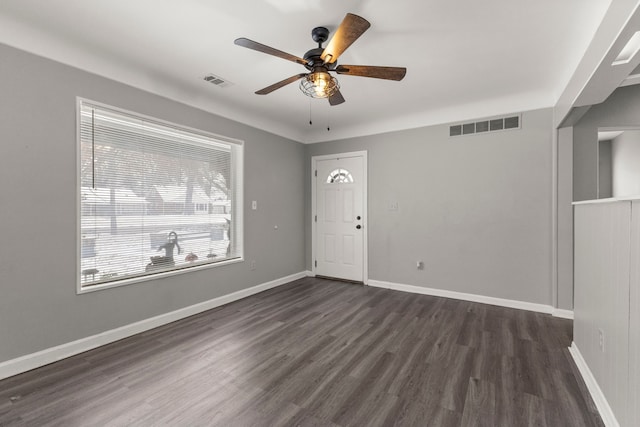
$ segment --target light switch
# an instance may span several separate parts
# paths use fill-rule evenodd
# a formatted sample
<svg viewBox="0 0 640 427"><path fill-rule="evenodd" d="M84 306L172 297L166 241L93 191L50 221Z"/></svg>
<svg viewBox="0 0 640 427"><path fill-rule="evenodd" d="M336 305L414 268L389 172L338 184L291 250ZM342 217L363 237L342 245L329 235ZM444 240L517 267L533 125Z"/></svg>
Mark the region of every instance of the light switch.
<svg viewBox="0 0 640 427"><path fill-rule="evenodd" d="M252 200L252 205L251 203L252 210L257 210L257 201L254 200L253 202Z"/></svg>

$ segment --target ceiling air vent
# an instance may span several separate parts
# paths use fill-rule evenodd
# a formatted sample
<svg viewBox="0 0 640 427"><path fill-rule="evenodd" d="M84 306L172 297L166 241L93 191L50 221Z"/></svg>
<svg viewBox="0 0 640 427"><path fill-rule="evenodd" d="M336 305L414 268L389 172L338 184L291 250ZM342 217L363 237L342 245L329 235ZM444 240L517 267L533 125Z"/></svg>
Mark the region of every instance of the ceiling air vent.
<svg viewBox="0 0 640 427"><path fill-rule="evenodd" d="M479 121L463 123L450 126L449 131L451 137L465 135L466 135L515 129L520 129L520 123L521 115L517 114L504 117L479 120Z"/></svg>
<svg viewBox="0 0 640 427"><path fill-rule="evenodd" d="M204 77L204 80L212 84L222 88L230 86L233 84L227 80L221 77L214 74L209 74Z"/></svg>
<svg viewBox="0 0 640 427"><path fill-rule="evenodd" d="M487 132L489 129L489 122L485 120L486 121L480 121L475 123L476 127L476 133Z"/></svg>
<svg viewBox="0 0 640 427"><path fill-rule="evenodd" d="M475 123L467 123L462 125L463 135L471 134L475 133Z"/></svg>
<svg viewBox="0 0 640 427"><path fill-rule="evenodd" d="M455 126L450 126L450 136L458 136L462 134L462 125L453 125Z"/></svg>

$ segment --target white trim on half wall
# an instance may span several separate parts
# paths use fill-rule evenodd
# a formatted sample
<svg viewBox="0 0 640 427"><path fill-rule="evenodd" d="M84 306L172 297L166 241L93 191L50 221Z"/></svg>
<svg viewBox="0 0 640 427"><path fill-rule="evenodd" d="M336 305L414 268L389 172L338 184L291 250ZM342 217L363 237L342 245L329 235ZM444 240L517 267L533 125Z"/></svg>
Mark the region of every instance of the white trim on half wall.
<svg viewBox="0 0 640 427"><path fill-rule="evenodd" d="M575 342L573 342L569 350L574 361L597 408L606 427L620 427L612 409L609 404L604 394L600 388L594 376L583 357Z"/></svg>

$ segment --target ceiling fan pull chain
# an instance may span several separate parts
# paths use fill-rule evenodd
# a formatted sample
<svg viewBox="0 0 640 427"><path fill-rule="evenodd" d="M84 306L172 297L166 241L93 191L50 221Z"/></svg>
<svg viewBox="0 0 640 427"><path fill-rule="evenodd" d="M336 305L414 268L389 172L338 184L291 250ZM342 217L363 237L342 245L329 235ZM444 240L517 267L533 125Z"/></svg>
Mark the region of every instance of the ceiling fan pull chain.
<svg viewBox="0 0 640 427"><path fill-rule="evenodd" d="M330 114L331 112L330 107L327 107L327 130L329 133L330 129Z"/></svg>
<svg viewBox="0 0 640 427"><path fill-rule="evenodd" d="M309 101L309 125L312 126L312 122L311 105L311 98Z"/></svg>

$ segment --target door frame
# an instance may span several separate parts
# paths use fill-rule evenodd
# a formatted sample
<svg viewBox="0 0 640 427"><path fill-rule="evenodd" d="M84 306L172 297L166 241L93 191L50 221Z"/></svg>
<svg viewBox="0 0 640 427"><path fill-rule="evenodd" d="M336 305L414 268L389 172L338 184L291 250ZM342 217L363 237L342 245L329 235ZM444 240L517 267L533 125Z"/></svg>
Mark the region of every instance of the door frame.
<svg viewBox="0 0 640 427"><path fill-rule="evenodd" d="M363 229L363 284L368 285L368 163L367 150L351 152L312 156L311 161L311 215L310 219L311 223L312 241L311 256L312 254L311 265L312 276L316 276L316 250L317 238L315 216L317 214L316 199L317 183L315 173L318 161L354 157L361 157L363 161L363 199L363 219L362 223Z"/></svg>

